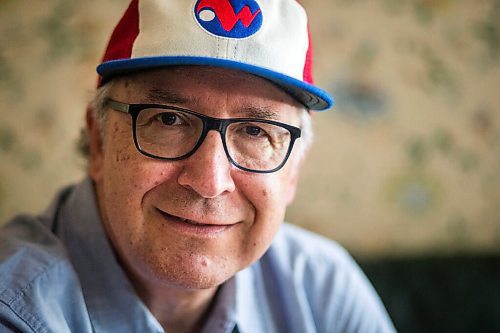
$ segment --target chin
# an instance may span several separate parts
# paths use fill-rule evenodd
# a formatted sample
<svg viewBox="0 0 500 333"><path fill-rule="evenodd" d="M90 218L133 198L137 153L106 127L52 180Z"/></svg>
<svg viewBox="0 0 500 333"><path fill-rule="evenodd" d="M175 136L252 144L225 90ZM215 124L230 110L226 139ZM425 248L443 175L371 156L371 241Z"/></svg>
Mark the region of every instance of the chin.
<svg viewBox="0 0 500 333"><path fill-rule="evenodd" d="M194 255L190 254L181 258L170 258L166 261L160 260L156 260L149 265L150 272L159 283L190 290L199 289L209 289L217 287L233 276L238 271L235 269L230 269L225 259L214 260L206 256Z"/></svg>

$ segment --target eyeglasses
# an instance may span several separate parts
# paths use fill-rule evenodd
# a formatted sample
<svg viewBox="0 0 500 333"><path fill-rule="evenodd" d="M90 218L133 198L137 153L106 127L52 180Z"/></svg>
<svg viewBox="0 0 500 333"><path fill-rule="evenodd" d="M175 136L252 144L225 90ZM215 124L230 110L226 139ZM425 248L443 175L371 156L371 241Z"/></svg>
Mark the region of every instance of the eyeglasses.
<svg viewBox="0 0 500 333"><path fill-rule="evenodd" d="M210 130L214 130L220 133L226 155L231 163L242 170L258 173L271 173L277 171L283 167L291 153L295 140L301 136L301 129L290 125L271 120L250 118L234 118L224 119L209 117L190 110L174 106L154 104L128 104L109 99L104 104L114 110L130 114L132 118L133 135L135 146L143 155L153 158L173 161L188 158L199 148Z"/></svg>

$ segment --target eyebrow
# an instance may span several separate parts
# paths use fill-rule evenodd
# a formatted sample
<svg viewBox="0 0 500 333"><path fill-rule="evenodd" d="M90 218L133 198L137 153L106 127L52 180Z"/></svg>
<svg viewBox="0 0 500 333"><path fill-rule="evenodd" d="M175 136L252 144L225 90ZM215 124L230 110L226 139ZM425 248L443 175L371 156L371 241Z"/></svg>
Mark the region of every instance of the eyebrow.
<svg viewBox="0 0 500 333"><path fill-rule="evenodd" d="M181 104L196 103L198 99L196 98L192 98L176 93L172 91L162 89L152 88L147 93L147 98L152 101L169 104Z"/></svg>
<svg viewBox="0 0 500 333"><path fill-rule="evenodd" d="M279 114L271 109L271 108L263 106L249 106L240 109L236 112L238 113L245 117L250 118L259 118L273 120L278 120L280 119Z"/></svg>
<svg viewBox="0 0 500 333"><path fill-rule="evenodd" d="M168 90L156 88L153 88L147 91L147 96L148 100L155 102L169 104L174 104L195 105L199 103L199 98L194 98L190 97ZM250 118L264 119L273 120L280 120L279 113L266 106L247 106L237 109L236 113L239 117Z"/></svg>

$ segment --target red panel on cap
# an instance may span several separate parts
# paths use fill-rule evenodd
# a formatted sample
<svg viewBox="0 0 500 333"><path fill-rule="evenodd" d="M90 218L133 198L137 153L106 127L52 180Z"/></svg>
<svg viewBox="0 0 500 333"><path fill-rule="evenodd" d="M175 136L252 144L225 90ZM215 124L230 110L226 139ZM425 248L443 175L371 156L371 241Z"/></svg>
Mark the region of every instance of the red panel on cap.
<svg viewBox="0 0 500 333"><path fill-rule="evenodd" d="M308 50L307 50L305 62L303 74L303 79L304 81L312 84L314 83L313 76L313 67L312 69L313 59L312 48L313 48L311 36L310 31L308 26L307 30L308 34Z"/></svg>
<svg viewBox="0 0 500 333"><path fill-rule="evenodd" d="M130 4L125 13L114 30L112 34L102 61L103 62L120 59L127 59L131 58L132 50L133 45L139 33L139 21L138 4L139 0L133 0Z"/></svg>

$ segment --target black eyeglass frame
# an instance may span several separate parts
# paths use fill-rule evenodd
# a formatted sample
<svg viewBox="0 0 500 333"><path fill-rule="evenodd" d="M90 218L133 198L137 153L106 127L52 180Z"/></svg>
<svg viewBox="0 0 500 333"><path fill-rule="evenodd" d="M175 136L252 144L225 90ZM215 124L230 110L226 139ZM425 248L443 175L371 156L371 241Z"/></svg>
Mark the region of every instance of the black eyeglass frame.
<svg viewBox="0 0 500 333"><path fill-rule="evenodd" d="M104 105L116 111L130 114L132 121L133 137L135 146L142 155L161 160L173 161L185 159L194 154L204 141L209 131L212 130L219 132L227 158L233 165L242 170L255 173L272 173L281 169L286 163L292 151L296 139L301 138L301 129L287 124L267 119L251 118L216 118L207 116L188 109L175 106L159 104L130 104L116 101L112 99L107 99ZM184 112L195 116L201 119L203 124L202 132L197 142L189 152L179 157L169 158L154 155L143 150L140 145L137 138L137 120L139 114L143 109L153 108L178 111ZM256 170L247 168L240 165L231 157L226 142L226 131L228 126L234 123L241 122L250 122L248 121L270 124L278 126L288 130L291 136L288 150L282 162L276 167L270 170Z"/></svg>

